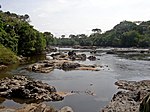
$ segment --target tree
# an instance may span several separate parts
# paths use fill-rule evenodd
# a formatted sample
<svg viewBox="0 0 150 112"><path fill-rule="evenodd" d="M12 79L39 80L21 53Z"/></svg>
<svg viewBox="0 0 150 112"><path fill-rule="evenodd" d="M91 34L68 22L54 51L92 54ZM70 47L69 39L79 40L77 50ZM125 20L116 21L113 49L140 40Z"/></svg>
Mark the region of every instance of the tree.
<svg viewBox="0 0 150 112"><path fill-rule="evenodd" d="M93 31L91 32L97 33L101 34L100 33L103 31L100 29L96 28L91 30Z"/></svg>

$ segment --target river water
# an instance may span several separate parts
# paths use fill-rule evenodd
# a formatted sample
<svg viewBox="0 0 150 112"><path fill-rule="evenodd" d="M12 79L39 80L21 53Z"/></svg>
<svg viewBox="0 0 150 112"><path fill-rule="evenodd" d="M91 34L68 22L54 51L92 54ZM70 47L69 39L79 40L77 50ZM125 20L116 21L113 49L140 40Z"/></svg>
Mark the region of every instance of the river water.
<svg viewBox="0 0 150 112"><path fill-rule="evenodd" d="M100 111L103 107L107 105L111 99L114 93L118 91L116 86L114 84L115 81L120 80L139 80L150 79L150 61L135 60L131 60L119 57L116 55L101 53L96 53L97 60L95 61L89 61L88 59L85 61L79 61L79 63L88 64L95 64L104 66L104 68L99 71L79 71L81 70L65 71L56 69L50 73L37 73L29 72L21 68L25 67L23 66L18 68L12 71L12 73L26 75L32 78L43 81L43 82L47 83L56 87L57 91L70 92L75 90L76 94L68 96L67 95L63 101L55 102L44 102L59 109L62 107L67 106L68 106L72 107L75 112L96 112ZM2 105L10 107L15 106L19 106L22 104L12 101L14 100L6 100L1 103L1 105ZM91 91L95 94L94 95L90 95L85 92L87 91ZM87 56L92 55L88 52L84 52Z"/></svg>

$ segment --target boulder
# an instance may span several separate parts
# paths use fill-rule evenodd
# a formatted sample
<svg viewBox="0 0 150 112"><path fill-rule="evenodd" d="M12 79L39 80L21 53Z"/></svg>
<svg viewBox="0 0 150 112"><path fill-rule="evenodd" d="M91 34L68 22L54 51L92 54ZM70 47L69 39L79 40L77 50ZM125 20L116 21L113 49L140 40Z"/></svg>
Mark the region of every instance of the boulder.
<svg viewBox="0 0 150 112"><path fill-rule="evenodd" d="M59 112L73 112L73 109L71 107L67 106L66 106L62 108L61 109Z"/></svg>
<svg viewBox="0 0 150 112"><path fill-rule="evenodd" d="M94 56L89 56L88 59L92 61L95 61L96 59L96 57Z"/></svg>
<svg viewBox="0 0 150 112"><path fill-rule="evenodd" d="M71 69L74 69L81 66L80 65L79 63L74 63L64 62L62 65L62 69L66 70L69 69L67 70Z"/></svg>

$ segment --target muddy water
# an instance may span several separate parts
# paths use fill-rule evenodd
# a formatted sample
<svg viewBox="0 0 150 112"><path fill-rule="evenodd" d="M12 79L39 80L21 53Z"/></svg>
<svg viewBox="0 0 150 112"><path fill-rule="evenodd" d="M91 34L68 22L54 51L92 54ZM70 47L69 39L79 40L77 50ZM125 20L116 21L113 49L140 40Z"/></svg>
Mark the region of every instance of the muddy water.
<svg viewBox="0 0 150 112"><path fill-rule="evenodd" d="M50 73L45 74L37 73L32 73L22 69L24 67L20 67L17 69L12 71L13 73L17 73L29 76L30 77L35 79L40 80L56 87L58 91L62 91L69 92L73 91L77 93L75 94L70 96L64 97L66 98L62 101L58 102L45 102L52 105L58 108L60 108L67 105L67 106L71 106L75 112L97 112L107 104L111 99L113 95L113 94L117 92L117 88L114 84L114 82L121 79L130 80L137 80L150 79L150 61L134 60L130 60L123 58L121 58L115 55L111 55L102 53L97 53L96 56L98 60L94 61L90 61L88 60L84 61L80 61L80 63L89 64L94 64L103 65L104 67L105 68L100 71L65 71L56 69ZM16 103L12 100L6 100L1 103L1 105L10 106L20 106L21 102L17 100ZM91 95L87 94L87 91L90 91L94 93L94 95ZM90 55L90 53L88 52L84 52L88 55Z"/></svg>

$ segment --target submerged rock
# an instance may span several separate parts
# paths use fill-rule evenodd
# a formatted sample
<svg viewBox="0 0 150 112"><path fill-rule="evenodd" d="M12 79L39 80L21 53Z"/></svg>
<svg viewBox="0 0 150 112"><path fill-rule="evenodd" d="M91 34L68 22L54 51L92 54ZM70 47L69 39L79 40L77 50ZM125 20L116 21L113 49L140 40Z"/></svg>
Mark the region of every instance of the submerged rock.
<svg viewBox="0 0 150 112"><path fill-rule="evenodd" d="M11 78L5 78L1 80L0 81L0 95L1 97L10 98L11 98L28 99L36 101L56 101L63 100L63 97L57 94L56 91L55 87L53 86L51 86L45 83L40 82L42 81L30 80L28 79L24 76L15 76Z"/></svg>

